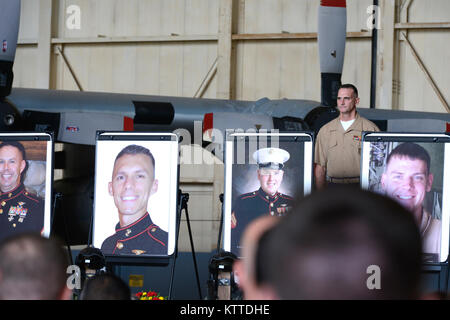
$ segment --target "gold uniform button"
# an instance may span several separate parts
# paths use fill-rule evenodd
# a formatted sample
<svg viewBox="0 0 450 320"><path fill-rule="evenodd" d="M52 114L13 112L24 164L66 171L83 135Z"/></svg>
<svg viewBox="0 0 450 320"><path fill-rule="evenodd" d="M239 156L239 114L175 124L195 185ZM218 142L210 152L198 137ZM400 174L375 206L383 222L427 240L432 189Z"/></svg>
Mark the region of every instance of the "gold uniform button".
<svg viewBox="0 0 450 320"><path fill-rule="evenodd" d="M12 226L15 228L16 226L15 222Z"/></svg>
<svg viewBox="0 0 450 320"><path fill-rule="evenodd" d="M5 206L6 205L6 201L2 201L1 206Z"/></svg>
<svg viewBox="0 0 450 320"><path fill-rule="evenodd" d="M118 242L116 246L117 249L121 250L124 246L122 242Z"/></svg>
<svg viewBox="0 0 450 320"><path fill-rule="evenodd" d="M0 209L0 214L4 213L3 212L3 209Z"/></svg>
<svg viewBox="0 0 450 320"><path fill-rule="evenodd" d="M270 203L270 207L273 207L275 205L272 203Z"/></svg>
<svg viewBox="0 0 450 320"><path fill-rule="evenodd" d="M12 195L12 193L9 193L8 195L9 199Z"/></svg>
<svg viewBox="0 0 450 320"><path fill-rule="evenodd" d="M274 215L274 211L272 211L269 213L273 216Z"/></svg>
<svg viewBox="0 0 450 320"><path fill-rule="evenodd" d="M157 229L156 228L152 228L151 231L153 234Z"/></svg>

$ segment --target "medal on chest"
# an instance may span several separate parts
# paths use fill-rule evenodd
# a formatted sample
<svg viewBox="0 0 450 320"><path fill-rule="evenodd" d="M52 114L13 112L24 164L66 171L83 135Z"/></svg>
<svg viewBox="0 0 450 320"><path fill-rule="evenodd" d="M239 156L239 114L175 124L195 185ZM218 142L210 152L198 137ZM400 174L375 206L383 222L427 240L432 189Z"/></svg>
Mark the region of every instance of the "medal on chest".
<svg viewBox="0 0 450 320"><path fill-rule="evenodd" d="M289 211L291 207L288 206L288 204L281 204L277 209L278 216L283 216Z"/></svg>
<svg viewBox="0 0 450 320"><path fill-rule="evenodd" d="M19 202L18 201L17 206L11 206L8 213L9 217L8 219L10 222L13 221L16 216L18 216L19 217L18 222L22 223L24 220L26 218L28 209L27 208L23 208L24 202Z"/></svg>

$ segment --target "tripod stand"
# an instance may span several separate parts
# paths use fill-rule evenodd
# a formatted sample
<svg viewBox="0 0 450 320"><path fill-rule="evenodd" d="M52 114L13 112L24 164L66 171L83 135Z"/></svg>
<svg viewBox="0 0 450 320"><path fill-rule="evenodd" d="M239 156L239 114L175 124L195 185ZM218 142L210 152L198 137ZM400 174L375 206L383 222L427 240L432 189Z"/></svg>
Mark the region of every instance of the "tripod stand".
<svg viewBox="0 0 450 320"><path fill-rule="evenodd" d="M187 203L189 199L189 193L183 193L179 189L178 198L177 223L176 240L176 244L174 258L172 266L171 275L171 280L169 290L169 297L168 295L169 301L172 297L174 275L175 271L176 259L178 255L178 243L180 227L181 219L181 212L184 210L186 217L186 219L188 230L190 242L193 261L196 277L199 299L202 299L202 295L199 276L198 271L195 251L194 246L189 217Z"/></svg>

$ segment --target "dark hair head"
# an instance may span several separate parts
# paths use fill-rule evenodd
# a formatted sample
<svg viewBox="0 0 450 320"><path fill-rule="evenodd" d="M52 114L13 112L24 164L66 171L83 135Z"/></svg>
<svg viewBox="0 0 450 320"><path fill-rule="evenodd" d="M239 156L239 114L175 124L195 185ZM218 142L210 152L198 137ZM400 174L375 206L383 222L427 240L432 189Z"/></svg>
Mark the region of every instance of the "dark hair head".
<svg viewBox="0 0 450 320"><path fill-rule="evenodd" d="M66 252L63 247L57 240L44 238L37 233L24 233L8 238L0 244L0 299L28 299L51 300L58 299L66 286L68 259Z"/></svg>
<svg viewBox="0 0 450 320"><path fill-rule="evenodd" d="M260 270L262 280L271 285L282 299L404 299L416 297L420 275L422 250L420 233L412 215L398 203L393 200L380 195L349 186L327 188L299 200L292 211L287 215L261 239L259 250L259 261L266 266ZM368 268L373 265L378 266L381 271L381 289L368 289L367 282L369 277Z"/></svg>
<svg viewBox="0 0 450 320"><path fill-rule="evenodd" d="M87 280L81 293L81 300L130 300L132 295L128 286L122 279L117 276L113 274L106 273L104 274L100 274L88 279Z"/></svg>
<svg viewBox="0 0 450 320"><path fill-rule="evenodd" d="M358 97L358 89L353 84L347 83L348 84L343 84L338 88L341 89L352 89L354 93L355 97Z"/></svg>
<svg viewBox="0 0 450 320"><path fill-rule="evenodd" d="M150 151L150 150L142 146L136 145L128 145L120 151L116 157L114 164L116 163L118 159L125 155L135 155L142 154L148 156L150 159L153 167L153 171L155 171L155 161L154 157Z"/></svg>
<svg viewBox="0 0 450 320"><path fill-rule="evenodd" d="M394 148L388 156L386 160L386 167L389 165L391 158L395 156L400 157L406 157L412 160L419 160L423 161L426 165L428 174L430 171L430 164L431 160L428 152L421 146L415 143L410 142L407 142L400 144L395 148Z"/></svg>
<svg viewBox="0 0 450 320"><path fill-rule="evenodd" d="M20 142L16 141L2 141L2 143L0 145L0 149L7 146L11 146L17 148L20 152L22 156L23 160L26 160L26 152L24 147Z"/></svg>

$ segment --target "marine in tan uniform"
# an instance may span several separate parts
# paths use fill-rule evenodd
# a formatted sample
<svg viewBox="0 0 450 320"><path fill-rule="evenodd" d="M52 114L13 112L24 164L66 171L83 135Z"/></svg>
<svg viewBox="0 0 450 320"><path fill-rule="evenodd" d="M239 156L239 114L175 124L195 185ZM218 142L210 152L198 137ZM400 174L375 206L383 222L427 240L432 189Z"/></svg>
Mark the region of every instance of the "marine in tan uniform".
<svg viewBox="0 0 450 320"><path fill-rule="evenodd" d="M135 145L129 145L122 150L117 156L114 165L112 177L112 181L108 183L108 191L113 198L115 205L118 209L119 221L116 227L116 232L104 241L101 247L104 254L109 255L167 255L167 242L168 234L150 220L150 216L147 211L147 207L150 196L158 191L158 181L155 177L155 161L153 156L149 150L141 146Z"/></svg>
<svg viewBox="0 0 450 320"><path fill-rule="evenodd" d="M363 131L379 131L378 127L372 122L360 116L356 109L359 101L357 88L350 84L345 84L338 90L337 106L340 112L339 117L326 124L320 129L316 140L315 149L315 167L314 171L316 187L321 189L329 183L359 183L360 173L361 144L362 134Z"/></svg>
<svg viewBox="0 0 450 320"><path fill-rule="evenodd" d="M12 235L24 232L31 232L42 233L44 224L44 201L26 190L22 182L22 176L26 170L27 164L25 150L22 144L16 141L4 141L0 146L0 241Z"/></svg>

